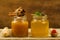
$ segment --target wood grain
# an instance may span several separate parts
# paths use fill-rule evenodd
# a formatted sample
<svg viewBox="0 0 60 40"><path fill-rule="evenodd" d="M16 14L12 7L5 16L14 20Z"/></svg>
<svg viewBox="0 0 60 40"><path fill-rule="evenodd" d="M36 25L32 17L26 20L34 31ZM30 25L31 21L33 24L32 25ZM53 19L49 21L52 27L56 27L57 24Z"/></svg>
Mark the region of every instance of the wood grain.
<svg viewBox="0 0 60 40"><path fill-rule="evenodd" d="M8 15L9 12L12 12L16 9L21 6L22 7L25 9L26 13L30 18L28 18L30 21L31 18L29 14L34 13L36 11L38 11L46 13L48 16L49 21L50 23L50 27L60 28L60 0L0 0L0 28L2 28L6 26L10 27L10 24L13 18L9 16Z"/></svg>

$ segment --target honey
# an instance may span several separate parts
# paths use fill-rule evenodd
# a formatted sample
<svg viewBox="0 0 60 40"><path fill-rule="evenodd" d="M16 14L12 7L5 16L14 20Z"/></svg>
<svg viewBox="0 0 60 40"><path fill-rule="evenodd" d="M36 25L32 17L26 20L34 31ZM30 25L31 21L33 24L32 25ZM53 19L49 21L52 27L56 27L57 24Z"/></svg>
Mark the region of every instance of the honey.
<svg viewBox="0 0 60 40"><path fill-rule="evenodd" d="M31 22L31 31L32 37L48 37L49 33L49 22L46 15L44 16L37 16L39 17L34 16L33 20Z"/></svg>
<svg viewBox="0 0 60 40"><path fill-rule="evenodd" d="M16 37L24 37L28 36L28 22L21 19L22 18L17 18L19 19L14 19L16 20L12 21L11 25L12 31L12 35Z"/></svg>
<svg viewBox="0 0 60 40"><path fill-rule="evenodd" d="M49 33L49 24L48 20L43 22L40 20L36 20L38 21L32 21L31 26L31 32L33 37L47 37Z"/></svg>

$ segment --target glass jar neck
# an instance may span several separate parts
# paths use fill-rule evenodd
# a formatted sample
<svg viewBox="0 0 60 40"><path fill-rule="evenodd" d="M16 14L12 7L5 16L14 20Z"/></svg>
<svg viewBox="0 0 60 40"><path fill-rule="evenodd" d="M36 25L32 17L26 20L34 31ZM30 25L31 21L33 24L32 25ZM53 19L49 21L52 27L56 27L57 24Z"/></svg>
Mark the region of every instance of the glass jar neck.
<svg viewBox="0 0 60 40"><path fill-rule="evenodd" d="M26 17L24 16L20 17L16 16L15 18L14 16L14 21L26 21Z"/></svg>
<svg viewBox="0 0 60 40"><path fill-rule="evenodd" d="M33 16L33 19L38 20L44 20L42 21L47 20L47 15L43 15L45 16Z"/></svg>

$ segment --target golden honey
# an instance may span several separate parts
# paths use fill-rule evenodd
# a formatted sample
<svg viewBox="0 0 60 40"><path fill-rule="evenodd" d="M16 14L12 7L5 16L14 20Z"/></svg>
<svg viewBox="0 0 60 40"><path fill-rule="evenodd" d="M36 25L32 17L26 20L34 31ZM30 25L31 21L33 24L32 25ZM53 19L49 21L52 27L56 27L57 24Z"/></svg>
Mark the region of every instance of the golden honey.
<svg viewBox="0 0 60 40"><path fill-rule="evenodd" d="M12 21L11 25L12 31L12 35L16 37L24 37L28 36L28 22L23 20L17 19L19 20L16 20Z"/></svg>
<svg viewBox="0 0 60 40"><path fill-rule="evenodd" d="M49 31L49 21L46 19L36 19L36 18L32 20L31 25L31 31L32 37L48 37Z"/></svg>

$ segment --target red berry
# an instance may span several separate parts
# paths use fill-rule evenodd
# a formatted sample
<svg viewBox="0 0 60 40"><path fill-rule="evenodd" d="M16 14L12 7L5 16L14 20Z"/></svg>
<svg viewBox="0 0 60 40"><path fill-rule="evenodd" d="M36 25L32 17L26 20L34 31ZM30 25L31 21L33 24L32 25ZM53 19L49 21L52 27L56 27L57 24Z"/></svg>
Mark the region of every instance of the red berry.
<svg viewBox="0 0 60 40"><path fill-rule="evenodd" d="M58 32L54 29L50 32L52 33L56 33Z"/></svg>
<svg viewBox="0 0 60 40"><path fill-rule="evenodd" d="M54 28L51 32L51 36L54 37L56 37L57 36L57 32Z"/></svg>

